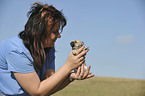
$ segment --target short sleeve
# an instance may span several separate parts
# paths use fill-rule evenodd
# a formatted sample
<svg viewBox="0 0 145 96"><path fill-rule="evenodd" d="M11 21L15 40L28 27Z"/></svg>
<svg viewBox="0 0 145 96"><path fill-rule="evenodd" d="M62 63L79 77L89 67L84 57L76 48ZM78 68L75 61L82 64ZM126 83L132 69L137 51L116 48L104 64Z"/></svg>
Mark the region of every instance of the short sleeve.
<svg viewBox="0 0 145 96"><path fill-rule="evenodd" d="M6 59L7 60L8 68L9 71L21 73L28 73L36 71L35 70L33 65L33 61L32 58L30 58L29 54L22 52L15 51L11 51L8 55Z"/></svg>

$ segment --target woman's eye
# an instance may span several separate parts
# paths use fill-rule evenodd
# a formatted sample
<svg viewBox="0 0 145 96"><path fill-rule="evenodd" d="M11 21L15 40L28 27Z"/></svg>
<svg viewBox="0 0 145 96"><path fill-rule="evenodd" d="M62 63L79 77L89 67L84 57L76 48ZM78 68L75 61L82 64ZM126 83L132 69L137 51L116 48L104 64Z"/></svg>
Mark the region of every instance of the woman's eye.
<svg viewBox="0 0 145 96"><path fill-rule="evenodd" d="M52 32L56 34L58 32Z"/></svg>
<svg viewBox="0 0 145 96"><path fill-rule="evenodd" d="M51 33L57 34L59 32L57 31L53 32Z"/></svg>

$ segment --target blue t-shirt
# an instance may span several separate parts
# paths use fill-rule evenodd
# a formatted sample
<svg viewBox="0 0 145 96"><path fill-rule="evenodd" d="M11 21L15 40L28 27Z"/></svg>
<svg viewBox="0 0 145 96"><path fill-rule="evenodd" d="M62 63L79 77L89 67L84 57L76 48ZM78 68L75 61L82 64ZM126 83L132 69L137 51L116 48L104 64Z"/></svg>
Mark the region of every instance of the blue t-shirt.
<svg viewBox="0 0 145 96"><path fill-rule="evenodd" d="M13 74L13 72L24 73L28 73L33 72L35 71L33 63L33 59L29 51L25 46L23 43L22 39L21 39L17 36L15 37L1 41L0 44L0 94L1 92L7 95L10 95L19 96L19 94L21 94L20 96L26 96L26 94L27 94L19 84L15 78ZM45 63L43 67L43 71L41 75L40 74L38 71L37 73L41 80L43 76L47 69L55 69L55 52L53 48L49 51L49 54L46 54L46 59Z"/></svg>

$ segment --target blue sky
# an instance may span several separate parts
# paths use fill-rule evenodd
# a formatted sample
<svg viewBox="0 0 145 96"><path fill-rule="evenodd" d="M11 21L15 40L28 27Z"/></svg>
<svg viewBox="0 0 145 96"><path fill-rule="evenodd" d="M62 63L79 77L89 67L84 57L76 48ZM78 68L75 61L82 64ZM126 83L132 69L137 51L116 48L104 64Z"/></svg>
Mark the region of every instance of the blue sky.
<svg viewBox="0 0 145 96"><path fill-rule="evenodd" d="M77 39L85 42L85 46L89 46L90 50L86 57L86 64L92 66L91 70L94 75L98 76L117 77L126 78L145 79L145 0L40 0L50 5L54 5L58 10L62 10L67 19L67 25L64 29L62 34L62 38L57 40L56 45L56 70L58 70L65 62L71 50L70 43L71 41ZM0 19L0 40L17 35L21 31L22 31L27 20L27 16L26 15L29 10L32 3L39 0L0 0L0 14L1 12Z"/></svg>

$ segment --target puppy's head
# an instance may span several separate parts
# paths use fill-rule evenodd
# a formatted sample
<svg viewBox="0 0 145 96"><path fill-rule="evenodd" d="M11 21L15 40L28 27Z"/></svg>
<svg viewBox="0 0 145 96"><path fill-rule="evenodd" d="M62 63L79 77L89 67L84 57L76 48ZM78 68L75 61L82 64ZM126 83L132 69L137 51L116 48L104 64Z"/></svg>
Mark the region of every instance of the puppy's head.
<svg viewBox="0 0 145 96"><path fill-rule="evenodd" d="M70 43L70 44L72 48L73 49L77 49L81 48L84 44L85 43L79 40L75 40Z"/></svg>

